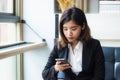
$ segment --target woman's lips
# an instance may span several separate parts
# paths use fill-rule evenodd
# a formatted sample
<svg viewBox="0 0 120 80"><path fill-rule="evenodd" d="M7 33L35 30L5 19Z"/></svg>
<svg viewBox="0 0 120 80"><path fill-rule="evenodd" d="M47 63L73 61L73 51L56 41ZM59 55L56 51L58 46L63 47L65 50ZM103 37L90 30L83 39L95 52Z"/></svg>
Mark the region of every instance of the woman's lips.
<svg viewBox="0 0 120 80"><path fill-rule="evenodd" d="M68 37L68 39L73 39L73 37Z"/></svg>

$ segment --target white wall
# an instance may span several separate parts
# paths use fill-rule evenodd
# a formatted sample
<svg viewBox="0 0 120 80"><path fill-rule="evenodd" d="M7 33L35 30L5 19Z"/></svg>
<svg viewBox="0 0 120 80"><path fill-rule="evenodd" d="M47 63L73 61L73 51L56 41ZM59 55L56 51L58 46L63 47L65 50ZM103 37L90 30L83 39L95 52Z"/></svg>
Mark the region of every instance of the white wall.
<svg viewBox="0 0 120 80"><path fill-rule="evenodd" d="M110 14L106 13L101 14L103 13L99 14L86 14L88 22L89 25L92 31L92 35L96 38L101 39L120 39L120 22L119 24L120 18L120 14L118 13L108 13Z"/></svg>
<svg viewBox="0 0 120 80"><path fill-rule="evenodd" d="M86 14L88 22L89 25L91 29L91 33L94 38L96 38L100 40L102 45L105 46L120 46L120 21L119 23L120 19L120 13L101 13L97 14Z"/></svg>
<svg viewBox="0 0 120 80"><path fill-rule="evenodd" d="M24 56L24 80L42 80L42 75L41 73L45 65L48 58L50 52L53 47L54 43L55 20L54 7L54 0L23 0L23 19L25 19L28 24L37 32L43 37L46 39L47 45L46 47L31 51L25 53ZM94 37L100 39L101 39L101 41L102 45L106 45L119 46L120 40L119 41L120 37L120 25L119 20L120 22L120 16L119 14L115 15L110 14L110 15L92 14L86 14L88 21L88 23L92 31L93 38ZM24 36L24 40L27 41L41 41L41 39L37 36L25 25L24 26L24 31L23 29ZM108 40L112 38L114 39L110 40Z"/></svg>

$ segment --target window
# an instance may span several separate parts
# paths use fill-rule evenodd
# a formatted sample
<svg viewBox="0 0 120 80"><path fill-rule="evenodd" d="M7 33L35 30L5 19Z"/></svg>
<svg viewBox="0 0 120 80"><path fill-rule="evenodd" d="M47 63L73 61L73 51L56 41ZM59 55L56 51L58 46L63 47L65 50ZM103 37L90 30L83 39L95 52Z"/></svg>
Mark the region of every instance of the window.
<svg viewBox="0 0 120 80"><path fill-rule="evenodd" d="M18 13L22 13L20 11L21 5L20 5L22 1L23 0L0 0L0 46L9 44L17 42L21 40L20 35L21 37L20 29L21 31L20 27L21 28L19 23L18 23L20 19L20 14ZM14 56L3 59L0 60L0 80L20 80L20 72L19 74L20 70L19 72L20 68L18 67L20 67L19 63L16 63L20 61L20 55L16 55L18 56Z"/></svg>
<svg viewBox="0 0 120 80"><path fill-rule="evenodd" d="M16 35L17 37L16 32L16 27L15 23L0 23L0 43L1 45L5 45L11 43L16 42Z"/></svg>
<svg viewBox="0 0 120 80"><path fill-rule="evenodd" d="M120 13L120 1L100 1L99 4L99 9L100 13Z"/></svg>
<svg viewBox="0 0 120 80"><path fill-rule="evenodd" d="M15 1L11 0L0 0L0 12L9 13L13 13L13 5L14 7L13 2Z"/></svg>
<svg viewBox="0 0 120 80"><path fill-rule="evenodd" d="M0 60L0 80L17 80L16 73L17 73L16 68L17 70L16 63L16 56L12 56L14 57L10 57L5 59Z"/></svg>

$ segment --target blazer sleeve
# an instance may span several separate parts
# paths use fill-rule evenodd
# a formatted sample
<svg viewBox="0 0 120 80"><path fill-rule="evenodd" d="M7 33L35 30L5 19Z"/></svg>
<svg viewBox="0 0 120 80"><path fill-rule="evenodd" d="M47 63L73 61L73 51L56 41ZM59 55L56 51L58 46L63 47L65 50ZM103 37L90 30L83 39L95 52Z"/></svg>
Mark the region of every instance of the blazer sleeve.
<svg viewBox="0 0 120 80"><path fill-rule="evenodd" d="M57 76L57 74L55 74L54 70L54 66L56 62L55 59L56 58L58 57L57 52L58 54L58 50L56 44L51 52L46 65L45 66L45 67L42 72L42 76L44 80L56 80Z"/></svg>
<svg viewBox="0 0 120 80"><path fill-rule="evenodd" d="M99 41L98 42L95 48L95 55L94 53L95 57L95 61L94 74L94 78L91 80L104 80L105 78L105 60L104 55L102 49L102 48Z"/></svg>

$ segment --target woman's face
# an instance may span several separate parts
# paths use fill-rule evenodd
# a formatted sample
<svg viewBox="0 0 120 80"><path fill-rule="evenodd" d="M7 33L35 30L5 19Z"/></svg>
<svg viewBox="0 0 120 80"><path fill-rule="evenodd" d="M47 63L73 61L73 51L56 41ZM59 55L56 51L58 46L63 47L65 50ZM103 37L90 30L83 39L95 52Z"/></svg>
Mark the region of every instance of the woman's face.
<svg viewBox="0 0 120 80"><path fill-rule="evenodd" d="M81 32L82 28L81 26L74 24L76 23L72 20L70 20L70 21L65 23L63 26L63 32L65 36L69 42L74 43L78 42L78 40L77 40Z"/></svg>

